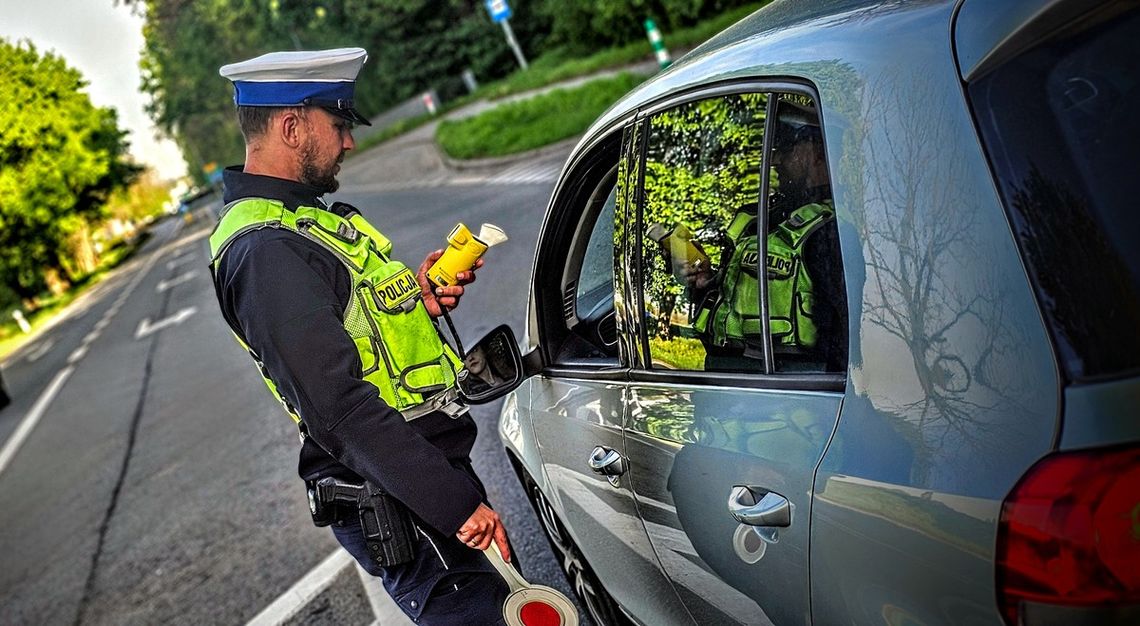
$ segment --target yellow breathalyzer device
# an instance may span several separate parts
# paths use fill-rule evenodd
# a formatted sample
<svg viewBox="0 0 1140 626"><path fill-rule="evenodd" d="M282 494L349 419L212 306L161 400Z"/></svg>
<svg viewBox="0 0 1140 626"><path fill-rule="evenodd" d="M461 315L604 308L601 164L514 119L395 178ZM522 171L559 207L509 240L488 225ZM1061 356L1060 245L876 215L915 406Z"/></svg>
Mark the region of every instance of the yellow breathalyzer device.
<svg viewBox="0 0 1140 626"><path fill-rule="evenodd" d="M648 228L647 237L659 243L668 250L673 264L673 273L679 276L682 266L688 264L692 270L708 269L710 265L709 257L692 242L692 234L684 225L678 224L672 229L660 223L654 223Z"/></svg>
<svg viewBox="0 0 1140 626"><path fill-rule="evenodd" d="M479 236L474 235L464 224L458 223L447 237L448 246L442 255L427 272L428 279L438 286L451 286L458 282L458 274L473 268L478 260L489 247L505 241L507 237L503 230L491 224L483 224Z"/></svg>

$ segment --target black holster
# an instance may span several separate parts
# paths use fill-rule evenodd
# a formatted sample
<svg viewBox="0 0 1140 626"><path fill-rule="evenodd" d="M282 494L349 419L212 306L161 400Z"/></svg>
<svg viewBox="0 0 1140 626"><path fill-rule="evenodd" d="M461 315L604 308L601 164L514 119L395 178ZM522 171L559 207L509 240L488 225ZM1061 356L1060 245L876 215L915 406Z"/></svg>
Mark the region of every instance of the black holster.
<svg viewBox="0 0 1140 626"><path fill-rule="evenodd" d="M342 482L330 476L308 484L308 497L314 525L323 526L348 521L350 506L354 506L364 535L369 556L381 566L386 567L403 564L413 560L415 555L415 529L410 511L399 501L371 483L355 484Z"/></svg>
<svg viewBox="0 0 1140 626"><path fill-rule="evenodd" d="M369 555L382 567L398 565L412 561L415 556L415 530L410 513L402 503L370 483L365 482L359 503L359 518L364 534Z"/></svg>

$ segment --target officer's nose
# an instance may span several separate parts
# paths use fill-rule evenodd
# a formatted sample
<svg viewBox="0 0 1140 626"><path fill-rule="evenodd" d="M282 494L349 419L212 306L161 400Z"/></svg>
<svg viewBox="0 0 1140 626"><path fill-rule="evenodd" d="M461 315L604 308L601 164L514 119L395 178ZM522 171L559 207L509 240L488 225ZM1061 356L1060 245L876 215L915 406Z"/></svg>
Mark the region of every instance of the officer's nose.
<svg viewBox="0 0 1140 626"><path fill-rule="evenodd" d="M352 135L351 131L343 134L342 141L342 149L346 151L354 149L356 145L356 143Z"/></svg>

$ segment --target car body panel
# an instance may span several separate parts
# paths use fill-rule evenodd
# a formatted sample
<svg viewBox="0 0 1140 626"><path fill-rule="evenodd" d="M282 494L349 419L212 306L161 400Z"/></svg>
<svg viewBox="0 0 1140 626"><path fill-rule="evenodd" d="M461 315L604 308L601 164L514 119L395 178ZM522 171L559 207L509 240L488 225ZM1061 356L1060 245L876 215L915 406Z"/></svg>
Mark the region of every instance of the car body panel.
<svg viewBox="0 0 1140 626"><path fill-rule="evenodd" d="M530 417L530 401L534 379L525 379L516 390L505 396L498 424L499 437L507 449L512 460L520 468L527 470L530 478L542 489L547 490L546 478L542 471L541 453L535 440Z"/></svg>
<svg viewBox="0 0 1140 626"><path fill-rule="evenodd" d="M851 371L839 425L816 478L811 541L812 609L815 622L960 624L1001 622L995 602L993 557L1001 499L1030 465L1053 448L1059 413L1060 381L1050 344L979 144L949 50L950 5L944 3L899 11L852 30L844 59L862 84L854 91L844 79L836 90L826 74L810 75L821 92L847 281L851 326ZM907 50L906 68L881 50L862 57L859 44L873 32L904 32L897 44ZM845 106L840 93L858 100Z"/></svg>
<svg viewBox="0 0 1140 626"><path fill-rule="evenodd" d="M1114 445L1124 442L1140 441L1140 420L1137 415L1140 410L1140 377L1087 385L1073 386L1066 388L1064 400L1065 408L1063 432L1058 447L1063 450Z"/></svg>
<svg viewBox="0 0 1140 626"><path fill-rule="evenodd" d="M698 624L809 624L808 546L812 479L839 412L841 394L633 383L627 422L627 447L639 510L661 561ZM791 526L785 528L759 527L768 539L753 534L757 528L737 522L728 512L729 495L736 484L753 487L755 491L774 492L787 498L794 507Z"/></svg>
<svg viewBox="0 0 1140 626"><path fill-rule="evenodd" d="M626 456L622 427L625 411L625 385L593 381L539 377L532 384L531 420L549 487L546 495L557 507L566 526L596 574L603 580L623 580L625 584L611 590L612 595L628 611L648 624L688 623L690 618L660 566L637 513L632 491L627 479L620 477L616 486L590 469L587 462L595 446L603 446Z"/></svg>
<svg viewBox="0 0 1140 626"><path fill-rule="evenodd" d="M962 2L955 20L954 37L954 47L963 80L970 80L1007 57L1032 44L1040 33L1027 32L1023 30L1026 25L1036 22L1044 26L1047 21L1053 26L1083 12L1098 0L1087 2L1074 2L1067 0L1021 0L1017 2L995 2L972 0Z"/></svg>

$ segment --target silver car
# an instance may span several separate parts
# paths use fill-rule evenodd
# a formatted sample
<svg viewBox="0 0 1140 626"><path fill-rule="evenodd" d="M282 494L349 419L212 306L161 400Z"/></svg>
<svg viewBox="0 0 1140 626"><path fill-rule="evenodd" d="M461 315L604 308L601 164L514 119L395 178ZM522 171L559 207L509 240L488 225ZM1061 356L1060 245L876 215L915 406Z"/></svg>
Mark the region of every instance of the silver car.
<svg viewBox="0 0 1140 626"><path fill-rule="evenodd" d="M1140 615L1140 209L1129 186L1140 171L1140 13L1135 2L934 0L878 2L775 2L722 33L623 99L596 122L569 158L550 203L536 253L524 357L502 329L484 342L508 390L498 430L554 549L595 623L610 624L1138 624Z"/></svg>

